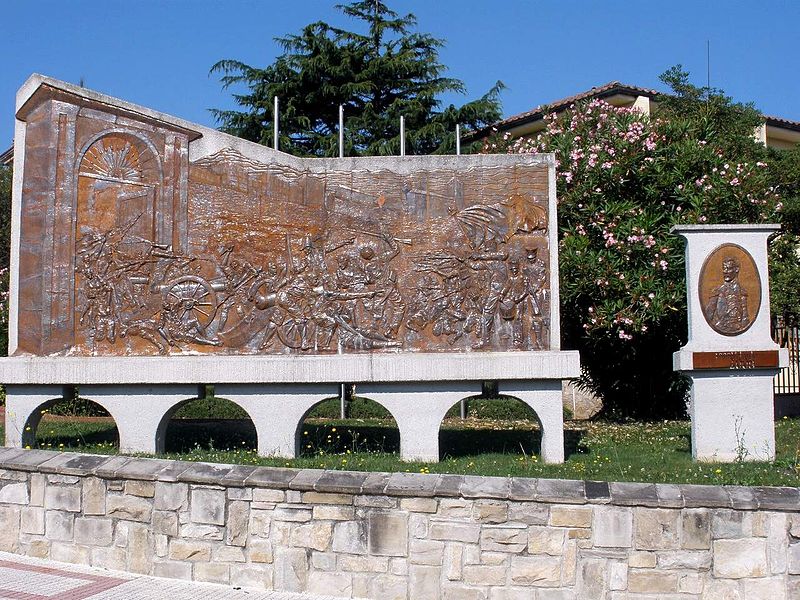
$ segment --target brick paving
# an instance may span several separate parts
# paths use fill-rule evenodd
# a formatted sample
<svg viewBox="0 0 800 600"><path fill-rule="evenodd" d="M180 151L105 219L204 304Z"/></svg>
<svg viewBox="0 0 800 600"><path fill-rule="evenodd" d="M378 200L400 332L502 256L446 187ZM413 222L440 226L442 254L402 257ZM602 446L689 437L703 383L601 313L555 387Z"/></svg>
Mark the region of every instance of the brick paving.
<svg viewBox="0 0 800 600"><path fill-rule="evenodd" d="M162 600L166 598L173 600L277 600L335 600L334 597L240 588L220 585L150 577L60 563L0 552L0 600Z"/></svg>

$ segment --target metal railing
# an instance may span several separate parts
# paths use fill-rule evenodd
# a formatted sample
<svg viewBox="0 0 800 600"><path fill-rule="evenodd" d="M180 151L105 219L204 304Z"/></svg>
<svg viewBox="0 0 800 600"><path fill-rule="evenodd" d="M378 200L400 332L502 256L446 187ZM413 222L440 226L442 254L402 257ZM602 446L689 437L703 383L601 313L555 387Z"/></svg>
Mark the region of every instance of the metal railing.
<svg viewBox="0 0 800 600"><path fill-rule="evenodd" d="M788 324L782 316L773 317L772 330L772 337L780 347L789 349L789 365L776 375L774 381L774 394L800 394L800 327L796 323Z"/></svg>

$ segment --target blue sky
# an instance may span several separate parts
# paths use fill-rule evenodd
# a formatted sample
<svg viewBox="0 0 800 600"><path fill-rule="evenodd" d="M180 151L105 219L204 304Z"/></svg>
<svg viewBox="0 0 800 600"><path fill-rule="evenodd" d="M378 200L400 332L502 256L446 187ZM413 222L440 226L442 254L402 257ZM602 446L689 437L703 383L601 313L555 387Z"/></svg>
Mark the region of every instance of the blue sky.
<svg viewBox="0 0 800 600"><path fill-rule="evenodd" d="M451 75L466 82L469 97L447 97L445 101L457 103L482 95L497 79L509 86L502 96L506 116L615 80L639 86L663 89L657 75L678 62L691 72L695 83L703 85L706 79L706 41L711 41L711 83L740 101L751 101L764 113L800 121L800 79L798 75L800 6L799 0L723 1L698 0L661 2L538 0L389 0L395 11L415 13L421 29L447 41L440 57ZM272 38L297 31L304 25L320 19L343 27L353 24L332 7L337 0L161 0L4 0L0 15L0 151L12 143L14 94L33 71L77 84L83 78L87 87L205 125L215 126L207 108L232 108L230 93L222 90L216 77L208 74L210 66L220 58L234 58L259 67L270 63L280 51Z"/></svg>

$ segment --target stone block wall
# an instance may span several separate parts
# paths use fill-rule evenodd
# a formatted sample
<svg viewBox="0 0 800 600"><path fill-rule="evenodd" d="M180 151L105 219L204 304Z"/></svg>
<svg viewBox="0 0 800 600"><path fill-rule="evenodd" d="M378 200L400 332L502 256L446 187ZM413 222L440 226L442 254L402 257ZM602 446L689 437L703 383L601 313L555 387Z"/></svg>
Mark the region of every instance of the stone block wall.
<svg viewBox="0 0 800 600"><path fill-rule="evenodd" d="M762 488L658 485L444 475L361 473L263 468L11 449L0 450L0 550L138 573L234 585L380 599L591 600L800 599L800 490L793 488Z"/></svg>

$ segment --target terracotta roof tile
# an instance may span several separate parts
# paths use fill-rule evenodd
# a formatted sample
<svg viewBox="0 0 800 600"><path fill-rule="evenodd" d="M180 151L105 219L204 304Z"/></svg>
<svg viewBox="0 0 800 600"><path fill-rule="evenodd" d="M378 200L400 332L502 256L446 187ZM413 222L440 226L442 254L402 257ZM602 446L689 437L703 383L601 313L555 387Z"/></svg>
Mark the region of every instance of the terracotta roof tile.
<svg viewBox="0 0 800 600"><path fill-rule="evenodd" d="M662 94L659 91L625 84L617 81L613 81L601 86L591 88L590 90L543 105L541 105L532 110L514 115L499 122L494 126L513 125L520 121L526 121L531 117L537 117L547 111L557 111L582 100L593 98L600 98L622 93L627 93L631 95L654 97Z"/></svg>
<svg viewBox="0 0 800 600"><path fill-rule="evenodd" d="M490 126L469 134L471 138L478 139L489 132L492 127L502 130L540 119L546 112L560 111L577 102L588 99L609 97L618 94L627 94L635 96L645 96L653 98L663 93L656 90L625 84L618 81L613 81L600 86L596 86L587 91L539 106L531 110L511 116Z"/></svg>
<svg viewBox="0 0 800 600"><path fill-rule="evenodd" d="M0 165L9 165L12 163L14 154L14 149L13 145L5 151L0 154Z"/></svg>
<svg viewBox="0 0 800 600"><path fill-rule="evenodd" d="M765 115L764 118L767 125L780 127L785 129L789 129L795 131L800 131L800 122L778 117Z"/></svg>

